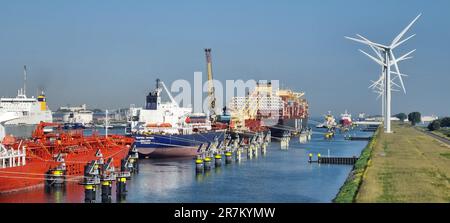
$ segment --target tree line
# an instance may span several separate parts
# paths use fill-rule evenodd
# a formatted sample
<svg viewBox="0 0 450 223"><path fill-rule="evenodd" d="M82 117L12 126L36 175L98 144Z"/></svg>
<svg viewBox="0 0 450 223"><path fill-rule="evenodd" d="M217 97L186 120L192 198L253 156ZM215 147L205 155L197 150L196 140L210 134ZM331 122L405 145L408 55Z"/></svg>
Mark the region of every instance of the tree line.
<svg viewBox="0 0 450 223"><path fill-rule="evenodd" d="M421 113L419 112L412 112L407 115L404 113L400 113L393 116L397 118L402 122L404 122L404 120L408 119L411 123L413 126L420 122L421 122Z"/></svg>
<svg viewBox="0 0 450 223"><path fill-rule="evenodd" d="M450 127L450 117L446 117L439 119L435 120L428 125L428 129L431 131L439 130L442 127Z"/></svg>

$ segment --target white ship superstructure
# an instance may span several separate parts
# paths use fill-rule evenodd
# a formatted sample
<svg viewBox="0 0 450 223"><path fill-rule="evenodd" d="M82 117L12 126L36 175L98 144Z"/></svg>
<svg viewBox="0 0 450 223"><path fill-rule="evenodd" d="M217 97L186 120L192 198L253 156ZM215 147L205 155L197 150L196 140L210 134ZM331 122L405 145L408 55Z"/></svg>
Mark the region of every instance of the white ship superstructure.
<svg viewBox="0 0 450 223"><path fill-rule="evenodd" d="M281 97L275 94L278 89L274 91L271 84L262 83L258 83L251 95L241 97L239 96L232 98L229 104L231 112L243 111L241 110L248 109L253 110L253 115L256 115L256 111L274 111L278 115L280 110L283 108L283 102Z"/></svg>
<svg viewBox="0 0 450 223"><path fill-rule="evenodd" d="M48 108L46 102L46 98L43 91L36 99L33 95L30 99L27 97L23 89L19 89L17 96L13 98L3 97L0 100L0 114L5 113L11 112L18 113L21 117L7 122L6 121L5 125L16 125L20 124L27 125L32 125L39 124L41 121L46 122L52 122L52 113Z"/></svg>
<svg viewBox="0 0 450 223"><path fill-rule="evenodd" d="M252 93L246 96L237 96L232 98L229 104L232 119L236 126L244 126L245 120L259 119L263 119L267 121L272 120L277 121L283 109L283 100L280 96L275 93L279 89L273 89L271 83L258 83Z"/></svg>
<svg viewBox="0 0 450 223"><path fill-rule="evenodd" d="M131 131L135 133L146 132L150 132L154 133L159 132L163 132L169 134L188 134L192 133L192 126L186 123L186 119L192 112L192 108L188 107L180 107L173 98L162 81L157 80L157 88L147 96L145 108L137 108L132 106L130 109L130 113ZM161 85L171 100L167 102L162 102L160 94L162 90Z"/></svg>
<svg viewBox="0 0 450 223"><path fill-rule="evenodd" d="M63 123L79 123L83 125L93 124L93 111L87 109L87 108L86 104L84 104L80 106L71 107L65 106L67 107L61 107L60 106L59 111L63 113L62 120Z"/></svg>

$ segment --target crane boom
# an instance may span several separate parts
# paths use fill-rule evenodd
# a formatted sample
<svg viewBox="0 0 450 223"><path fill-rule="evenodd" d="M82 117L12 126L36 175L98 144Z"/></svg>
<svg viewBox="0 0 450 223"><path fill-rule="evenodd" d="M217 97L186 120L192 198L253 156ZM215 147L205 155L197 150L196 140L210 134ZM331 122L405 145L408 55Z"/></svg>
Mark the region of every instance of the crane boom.
<svg viewBox="0 0 450 223"><path fill-rule="evenodd" d="M216 118L216 102L214 85L213 81L212 66L211 54L211 50L210 48L206 48L205 51L207 65L208 85L208 92L209 108L210 116L212 120L215 120Z"/></svg>

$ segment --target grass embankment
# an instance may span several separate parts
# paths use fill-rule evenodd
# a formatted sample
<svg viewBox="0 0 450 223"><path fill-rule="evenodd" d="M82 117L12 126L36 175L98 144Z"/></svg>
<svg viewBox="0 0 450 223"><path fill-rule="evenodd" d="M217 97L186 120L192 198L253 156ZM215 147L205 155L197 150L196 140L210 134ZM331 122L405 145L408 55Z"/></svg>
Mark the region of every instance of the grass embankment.
<svg viewBox="0 0 450 223"><path fill-rule="evenodd" d="M374 134L372 138L367 145L363 150L359 158L355 164L353 169L346 181L338 193L333 202L340 203L349 203L354 202L359 189L362 182L363 177L368 164L369 165L372 154L373 147L375 146L377 139L379 136L380 127Z"/></svg>
<svg viewBox="0 0 450 223"><path fill-rule="evenodd" d="M432 133L439 136L449 139L450 139L450 129L440 129L438 130L430 132Z"/></svg>
<svg viewBox="0 0 450 223"><path fill-rule="evenodd" d="M447 145L423 133L407 124L403 124L393 123L394 134L387 134L380 132L377 142L373 148L371 160L364 175L362 182L355 198L355 202L450 202L450 146Z"/></svg>

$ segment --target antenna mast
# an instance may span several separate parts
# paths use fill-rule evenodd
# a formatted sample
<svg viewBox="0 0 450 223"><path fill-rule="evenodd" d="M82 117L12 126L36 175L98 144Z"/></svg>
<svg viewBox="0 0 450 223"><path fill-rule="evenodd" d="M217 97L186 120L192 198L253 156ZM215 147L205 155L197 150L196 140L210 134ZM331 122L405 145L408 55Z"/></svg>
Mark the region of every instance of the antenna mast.
<svg viewBox="0 0 450 223"><path fill-rule="evenodd" d="M24 76L23 91L23 95L26 95L26 88L27 74L27 69L25 64L24 66L24 70L23 72Z"/></svg>

